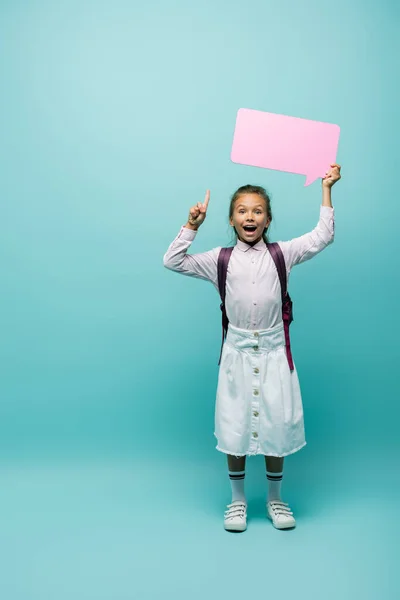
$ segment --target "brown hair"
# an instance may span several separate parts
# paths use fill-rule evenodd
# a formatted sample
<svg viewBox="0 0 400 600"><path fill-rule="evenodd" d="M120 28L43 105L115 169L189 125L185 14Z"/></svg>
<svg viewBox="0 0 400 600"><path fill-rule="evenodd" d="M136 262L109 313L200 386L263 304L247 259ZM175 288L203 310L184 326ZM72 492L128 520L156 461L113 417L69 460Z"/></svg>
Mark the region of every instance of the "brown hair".
<svg viewBox="0 0 400 600"><path fill-rule="evenodd" d="M230 204L229 215L229 220L231 219L234 211L235 202L241 195L248 194L257 194L264 199L266 207L267 217L272 221L271 201L267 192L264 188L260 186L256 186L248 184L237 189L232 196ZM262 236L265 243L269 243L267 233L269 225L264 231L263 236ZM235 237L237 240L237 233L235 227L234 230Z"/></svg>

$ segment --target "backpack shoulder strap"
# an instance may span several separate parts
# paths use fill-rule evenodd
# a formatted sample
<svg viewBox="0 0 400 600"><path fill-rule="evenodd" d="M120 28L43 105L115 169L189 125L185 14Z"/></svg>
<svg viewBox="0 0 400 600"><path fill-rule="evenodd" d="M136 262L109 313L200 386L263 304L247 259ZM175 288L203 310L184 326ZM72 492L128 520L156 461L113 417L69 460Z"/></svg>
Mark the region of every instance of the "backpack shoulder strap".
<svg viewBox="0 0 400 600"><path fill-rule="evenodd" d="M286 297L287 291L287 278L286 267L284 257L281 249L277 241L272 243L268 243L267 246L273 260L277 269L280 282L281 286L281 290L282 300Z"/></svg>
<svg viewBox="0 0 400 600"><path fill-rule="evenodd" d="M218 278L218 286L221 299L222 303L226 302L225 301L226 289L226 282L228 266L231 255L234 247L228 247L224 248L221 248L218 258L217 268Z"/></svg>
<svg viewBox="0 0 400 600"><path fill-rule="evenodd" d="M221 304L220 306L222 314L222 342L220 356L218 365L221 361L222 353L223 346L229 323L225 308L226 284L227 273L229 261L234 247L227 247L225 248L221 248L220 252L218 256L217 268L218 280L218 286L221 299Z"/></svg>
<svg viewBox="0 0 400 600"><path fill-rule="evenodd" d="M282 309L282 317L284 325L285 344L288 363L291 373L294 369L294 365L291 350L289 331L290 324L293 320L292 302L287 290L287 277L285 261L282 251L278 243L267 243L268 249L275 263L279 278L281 287Z"/></svg>

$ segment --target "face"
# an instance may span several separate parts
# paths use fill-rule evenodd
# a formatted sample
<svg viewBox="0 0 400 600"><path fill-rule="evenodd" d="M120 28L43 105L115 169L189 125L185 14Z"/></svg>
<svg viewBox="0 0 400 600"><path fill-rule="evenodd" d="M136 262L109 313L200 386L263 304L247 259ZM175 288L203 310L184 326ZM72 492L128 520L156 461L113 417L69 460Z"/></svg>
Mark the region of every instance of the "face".
<svg viewBox="0 0 400 600"><path fill-rule="evenodd" d="M231 226L235 227L240 240L248 244L253 245L260 241L263 235L265 228L269 225L270 221L267 214L265 200L257 194L242 194L235 202L233 214L230 221Z"/></svg>

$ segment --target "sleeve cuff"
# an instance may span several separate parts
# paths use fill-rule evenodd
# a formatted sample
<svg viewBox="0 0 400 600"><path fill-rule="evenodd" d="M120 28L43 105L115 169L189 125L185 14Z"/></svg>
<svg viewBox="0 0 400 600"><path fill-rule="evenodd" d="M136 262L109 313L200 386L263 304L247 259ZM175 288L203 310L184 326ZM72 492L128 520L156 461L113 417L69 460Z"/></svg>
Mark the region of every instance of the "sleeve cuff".
<svg viewBox="0 0 400 600"><path fill-rule="evenodd" d="M182 226L179 233L179 237L186 240L191 241L195 239L197 232L197 231L187 228L184 226Z"/></svg>
<svg viewBox="0 0 400 600"><path fill-rule="evenodd" d="M320 211L320 215L323 216L329 216L334 214L334 208L332 207L325 206L321 205Z"/></svg>

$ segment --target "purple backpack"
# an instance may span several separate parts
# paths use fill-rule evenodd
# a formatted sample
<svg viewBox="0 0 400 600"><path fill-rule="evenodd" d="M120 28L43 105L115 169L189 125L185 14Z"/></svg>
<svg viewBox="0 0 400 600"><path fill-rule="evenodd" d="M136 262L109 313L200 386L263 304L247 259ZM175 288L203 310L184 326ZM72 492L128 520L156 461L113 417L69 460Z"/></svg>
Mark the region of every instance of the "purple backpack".
<svg viewBox="0 0 400 600"><path fill-rule="evenodd" d="M269 251L277 269L281 287L282 305L282 317L284 325L286 352L290 370L294 370L293 362L290 345L289 327L293 319L292 302L287 289L287 281L285 261L282 251L278 243L267 243L267 247ZM222 341L220 358L218 364L220 364L222 353L223 344L226 337L229 321L226 312L225 306L226 284L227 273L229 261L234 247L221 248L218 258L218 263L217 267L218 273L218 286L221 299L222 323Z"/></svg>

